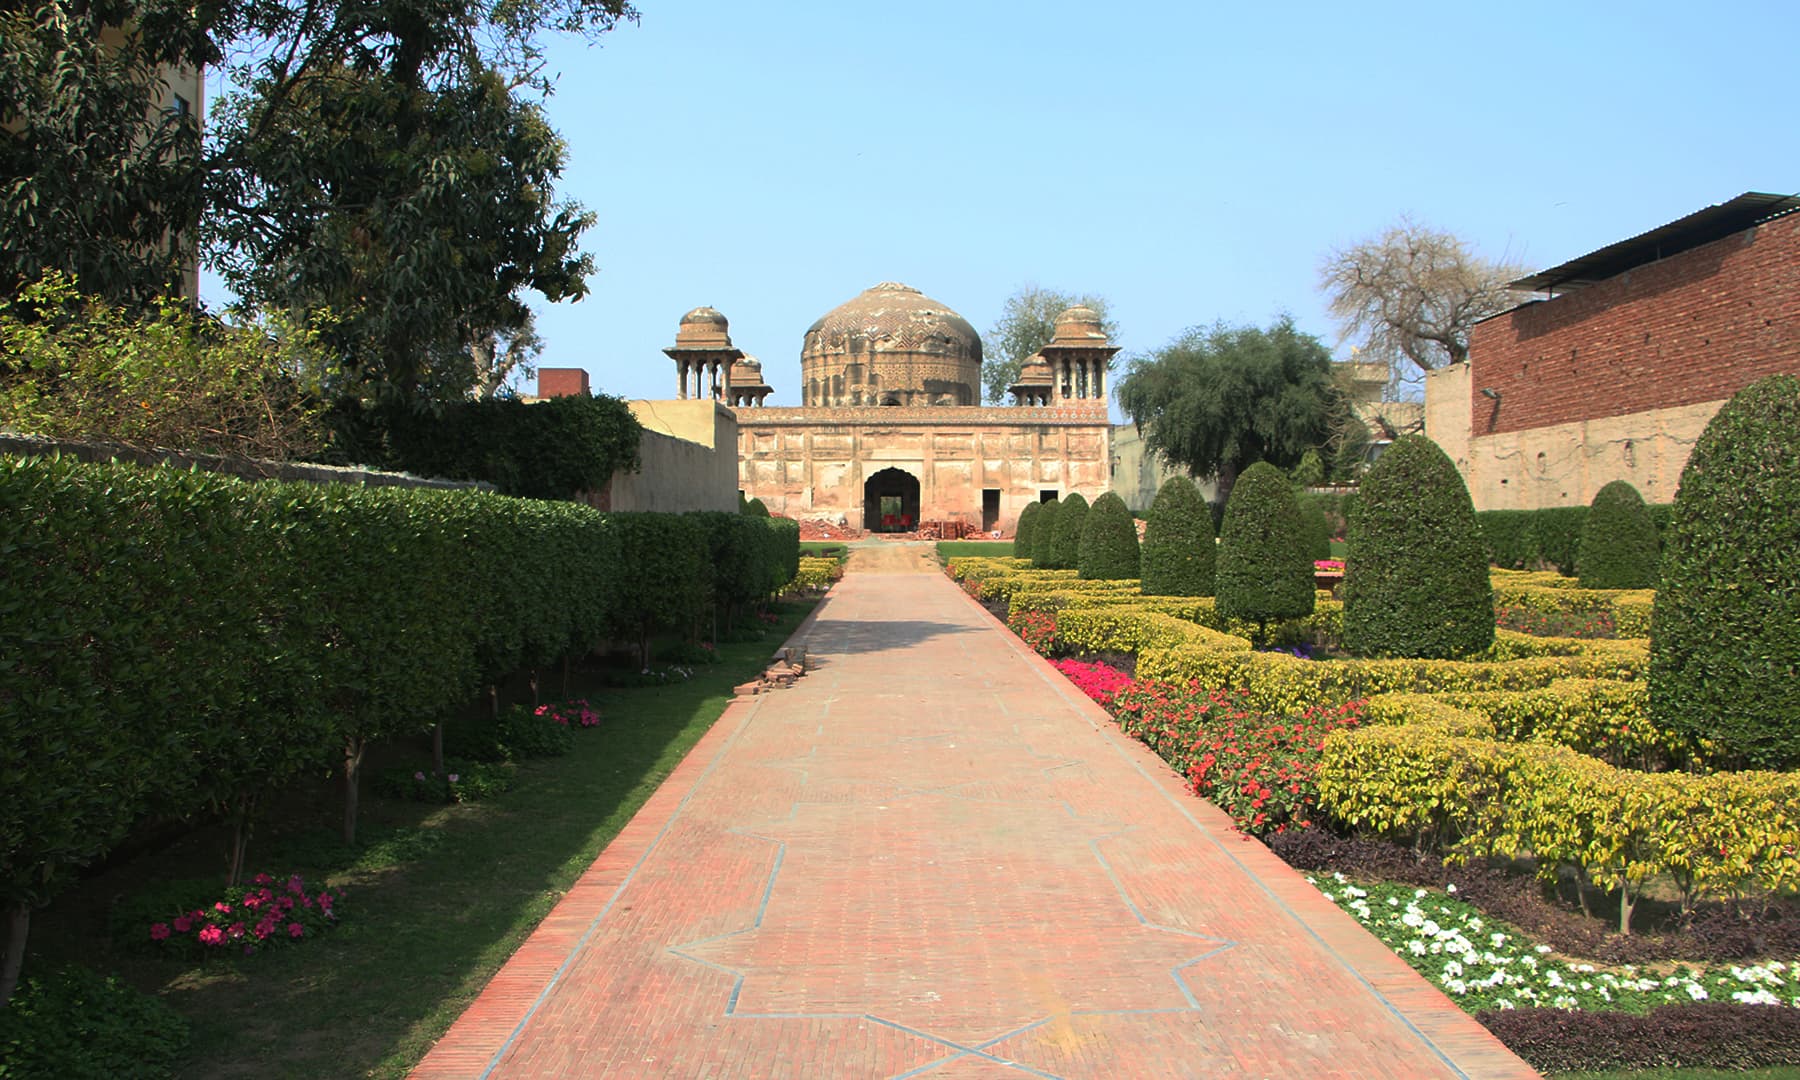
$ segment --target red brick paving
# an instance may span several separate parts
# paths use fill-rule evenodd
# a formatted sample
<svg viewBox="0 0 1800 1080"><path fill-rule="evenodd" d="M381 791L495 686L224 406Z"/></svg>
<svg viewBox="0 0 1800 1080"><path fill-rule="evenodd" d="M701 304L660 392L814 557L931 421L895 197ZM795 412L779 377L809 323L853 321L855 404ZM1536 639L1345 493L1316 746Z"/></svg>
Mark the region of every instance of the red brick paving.
<svg viewBox="0 0 1800 1080"><path fill-rule="evenodd" d="M1536 1074L1267 850L1235 833L1225 815L1188 793L1173 773L941 575L850 573L798 635L816 668L793 688L737 700L413 1073L435 1077L1344 1077L1524 1077Z"/></svg>

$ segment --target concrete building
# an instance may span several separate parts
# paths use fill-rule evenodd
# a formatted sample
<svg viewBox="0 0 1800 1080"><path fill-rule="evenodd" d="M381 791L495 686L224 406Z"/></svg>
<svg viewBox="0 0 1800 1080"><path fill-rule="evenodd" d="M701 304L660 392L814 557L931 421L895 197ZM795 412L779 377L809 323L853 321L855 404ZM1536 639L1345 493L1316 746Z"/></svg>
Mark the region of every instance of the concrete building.
<svg viewBox="0 0 1800 1080"><path fill-rule="evenodd" d="M1749 193L1512 283L1519 290L1547 295L1478 323L1470 333L1468 362L1429 373L1426 396L1425 432L1457 462L1478 509L1520 509L1587 504L1601 486L1618 478L1632 483L1648 502L1672 502L1683 467L1699 434L1724 401L1750 382L1773 373L1800 373L1800 212L1800 197Z"/></svg>
<svg viewBox="0 0 1800 1080"><path fill-rule="evenodd" d="M1111 430L1106 407L1106 368L1118 348L1105 338L1097 314L1080 306L1059 316L1053 342L1024 366L1010 406L979 406L981 342L973 327L956 312L908 286L885 281L822 315L803 335L801 407L763 406L770 391L758 365L731 344L726 317L711 308L697 308L681 318L674 345L664 351L676 362L680 398L702 397L733 406L738 426L738 487L777 515L874 531L910 531L925 522L954 521L984 531L1011 532L1025 504L1078 491L1091 501L1109 488Z"/></svg>

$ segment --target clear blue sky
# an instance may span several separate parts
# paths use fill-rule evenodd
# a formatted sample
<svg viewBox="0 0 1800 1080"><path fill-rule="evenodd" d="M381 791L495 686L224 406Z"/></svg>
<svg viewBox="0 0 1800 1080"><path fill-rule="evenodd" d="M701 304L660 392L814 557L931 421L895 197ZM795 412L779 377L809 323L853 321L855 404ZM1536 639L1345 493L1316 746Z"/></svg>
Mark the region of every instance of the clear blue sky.
<svg viewBox="0 0 1800 1080"><path fill-rule="evenodd" d="M1480 253L1542 269L1746 191L1800 192L1800 145L1790 116L1796 77L1791 3L1335 4L808 2L637 0L643 17L588 46L570 38L551 45L551 68L562 76L548 113L570 149L560 189L600 215L584 242L600 267L583 302L539 307L545 366L588 368L597 389L634 398L675 396L674 366L663 354L684 311L706 303L728 316L735 345L761 359L778 405L798 405L799 352L805 327L824 312L880 280L902 280L956 309L985 335L1006 297L1027 283L1107 297L1128 354L1157 348L1187 327L1222 320L1263 324L1282 311L1333 345L1337 339L1315 279L1327 250L1376 234L1402 214L1461 235Z"/></svg>

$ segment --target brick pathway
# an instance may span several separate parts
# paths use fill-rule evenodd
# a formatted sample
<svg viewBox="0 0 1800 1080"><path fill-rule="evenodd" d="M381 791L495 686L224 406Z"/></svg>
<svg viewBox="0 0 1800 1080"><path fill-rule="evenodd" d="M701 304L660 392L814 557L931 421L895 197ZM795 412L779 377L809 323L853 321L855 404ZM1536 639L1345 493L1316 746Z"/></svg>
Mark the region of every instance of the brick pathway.
<svg viewBox="0 0 1800 1080"><path fill-rule="evenodd" d="M817 667L793 688L736 702L418 1067L416 1077L1449 1077L1521 1077L1535 1074L1262 846L1239 838L1221 813L1187 793L1172 772L910 549L889 547L839 584L800 635Z"/></svg>

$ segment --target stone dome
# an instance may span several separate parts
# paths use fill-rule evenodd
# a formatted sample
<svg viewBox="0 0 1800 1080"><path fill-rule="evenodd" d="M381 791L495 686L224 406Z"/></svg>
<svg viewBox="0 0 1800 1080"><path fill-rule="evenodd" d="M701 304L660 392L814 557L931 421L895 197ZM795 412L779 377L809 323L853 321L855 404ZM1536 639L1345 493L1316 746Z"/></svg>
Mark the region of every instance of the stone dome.
<svg viewBox="0 0 1800 1080"><path fill-rule="evenodd" d="M730 347L729 326L727 318L717 310L705 305L691 310L682 316L678 325L676 340L677 347Z"/></svg>
<svg viewBox="0 0 1800 1080"><path fill-rule="evenodd" d="M803 396L807 406L978 404L982 347L978 333L964 318L945 305L904 284L883 281L828 312L806 330L802 351Z"/></svg>
<svg viewBox="0 0 1800 1080"><path fill-rule="evenodd" d="M1077 305L1064 310L1054 322L1053 343L1057 345L1076 346L1109 345L1100 314L1083 305Z"/></svg>

